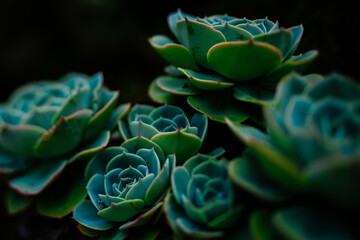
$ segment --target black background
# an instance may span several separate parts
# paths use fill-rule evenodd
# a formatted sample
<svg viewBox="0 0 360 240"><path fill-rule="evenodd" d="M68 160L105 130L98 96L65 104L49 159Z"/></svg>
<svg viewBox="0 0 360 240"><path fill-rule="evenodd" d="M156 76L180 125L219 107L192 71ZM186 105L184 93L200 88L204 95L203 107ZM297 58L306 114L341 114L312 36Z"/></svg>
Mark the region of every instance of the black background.
<svg viewBox="0 0 360 240"><path fill-rule="evenodd" d="M320 55L308 71L324 74L339 72L360 81L360 20L355 1L346 0L340 1L332 0L328 1L248 0L169 1L165 3L157 1L83 0L41 1L0 0L0 102L4 102L13 90L24 83L41 79L56 79L70 72L79 72L87 74L93 74L99 71L103 72L106 85L112 90L120 89L120 102L146 103L150 102L147 95L148 84L157 76L161 74L166 63L149 45L147 39L156 34L164 34L173 38L167 25L166 18L169 13L181 8L184 12L202 17L208 15L226 13L233 16L251 19L268 17L272 21L278 20L281 26L286 28L303 23L305 31L297 53L315 49L319 50ZM18 223L18 217L8 218L1 207L1 219L0 237L9 235L15 228L12 223ZM44 235L40 239L49 239Z"/></svg>

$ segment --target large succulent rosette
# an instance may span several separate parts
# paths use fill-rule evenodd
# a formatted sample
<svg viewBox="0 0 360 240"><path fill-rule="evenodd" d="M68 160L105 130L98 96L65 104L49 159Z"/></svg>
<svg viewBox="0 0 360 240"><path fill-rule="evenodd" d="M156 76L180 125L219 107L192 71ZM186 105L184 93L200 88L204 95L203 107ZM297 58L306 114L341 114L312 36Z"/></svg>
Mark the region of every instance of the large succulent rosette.
<svg viewBox="0 0 360 240"><path fill-rule="evenodd" d="M114 127L127 106L121 106L115 111L119 92L106 89L103 85L103 75L99 73L90 77L79 74L70 74L57 81L36 81L23 86L16 90L5 103L0 105L0 172L8 176L10 187L17 191L11 191L8 197L10 211L12 212L24 207L30 203L29 199L21 199L21 195L32 196L41 193L65 168L68 164L80 159L88 158L107 145L110 137L110 132ZM75 177L72 182L72 187L66 188L62 187L46 196L37 202L38 209L45 214L59 217L69 212L76 201L84 197L84 191L79 191L83 194L73 194L65 201L47 201L51 199L63 199L67 194L61 194L62 191L71 191L78 192L77 188L84 184L81 178ZM70 204L60 208L55 204Z"/></svg>
<svg viewBox="0 0 360 240"><path fill-rule="evenodd" d="M266 222L273 226L288 239L331 239L352 239L352 234L358 230L350 216L359 214L360 159L360 86L352 80L339 74L334 74L323 77L319 75L313 75L301 76L297 74L291 74L279 83L274 103L264 108L268 134L264 133L257 129L227 120L229 126L240 140L248 146L245 156L235 160L230 164L229 173L234 182L254 195L264 200L272 202L280 202L287 208L280 208L272 214L260 212L253 216L253 229L255 233L261 235L260 228Z"/></svg>
<svg viewBox="0 0 360 240"><path fill-rule="evenodd" d="M156 235L159 231L153 226L162 210L163 200L170 184L170 176L172 171L175 166L175 155L168 155L167 157L158 145L144 137L139 136L123 142L120 147L110 147L97 154L89 163L86 170L85 175L88 181L87 190L89 198L82 201L75 209L73 215L75 220L81 224L80 229L84 234L94 236L100 236L101 239L121 239L131 236L135 239L148 239L147 237Z"/></svg>
<svg viewBox="0 0 360 240"><path fill-rule="evenodd" d="M239 224L240 220L244 215L244 204L239 202L235 191L227 173L227 159L216 160L216 158L206 155L198 154L187 160L183 165L175 168L171 177L171 182L172 190L166 198L164 208L166 217L169 225L172 229L179 239L225 239L228 237L233 236L242 228ZM233 230L236 226L236 231Z"/></svg>
<svg viewBox="0 0 360 240"><path fill-rule="evenodd" d="M169 15L168 20L169 27L179 43L176 43L166 36L162 35L156 35L149 39L150 45L172 65L166 69L169 75L156 78L150 86L149 95L154 101L164 103L174 103L182 96L186 96L189 104L197 110L218 121L224 122L224 117L237 121L241 121L255 114L247 110L248 104L263 105L272 99L276 84L282 77L292 71L303 72L317 55L317 51L310 51L304 54L293 55L301 39L303 32L303 26L301 25L286 29L280 28L278 22L273 22L268 19L249 20L245 18L240 19L226 15L217 15L201 18L178 11Z"/></svg>
<svg viewBox="0 0 360 240"><path fill-rule="evenodd" d="M195 154L199 151L206 136L208 123L205 115L197 113L189 120L184 111L178 107L170 105L164 105L156 108L152 106L137 104L129 112L127 121L119 121L119 128L121 136L126 140L140 135L151 140L157 144L162 148L166 155L172 154L176 154L177 163L181 163Z"/></svg>

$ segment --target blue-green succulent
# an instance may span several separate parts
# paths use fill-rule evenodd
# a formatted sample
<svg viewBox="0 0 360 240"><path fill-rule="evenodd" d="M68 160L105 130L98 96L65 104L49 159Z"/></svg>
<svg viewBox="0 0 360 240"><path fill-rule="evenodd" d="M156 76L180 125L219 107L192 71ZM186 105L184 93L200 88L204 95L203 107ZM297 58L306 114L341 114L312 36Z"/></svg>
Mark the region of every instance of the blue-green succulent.
<svg viewBox="0 0 360 240"><path fill-rule="evenodd" d="M238 225L239 221L244 215L244 204L238 202L238 197L228 176L227 171L227 160L223 159L219 160L207 155L198 154L187 160L183 165L175 168L171 177L171 184L172 190L166 198L164 209L167 220L169 225L177 236L181 239L223 239L234 234L233 227L242 229Z"/></svg>
<svg viewBox="0 0 360 240"><path fill-rule="evenodd" d="M127 121L119 121L119 128L121 135L125 140L136 137L140 135L151 140L160 146L166 155L175 153L178 164L181 163L198 152L206 136L208 123L207 118L205 115L196 112L190 121L184 111L178 107L170 105L164 105L155 108L153 106L137 104L129 112Z"/></svg>
<svg viewBox="0 0 360 240"><path fill-rule="evenodd" d="M319 239L316 237L337 237L341 239L351 239L351 233L356 231L349 220L337 221L349 215L359 212L360 160L360 85L348 77L335 73L324 77L318 74L302 76L294 73L287 76L279 84L274 101L271 105L264 107L267 133L255 128L238 124L227 119L228 125L238 138L248 147L243 157L234 160L230 163L229 174L233 181L256 196L267 201L284 203L291 200L291 204L285 209L279 209L272 217L267 214L259 213L274 222L276 228L288 239ZM311 230L315 220L321 222L317 229ZM260 218L253 223L259 224Z"/></svg>
<svg viewBox="0 0 360 240"><path fill-rule="evenodd" d="M119 146L108 147L93 157L86 168L85 176L88 181L87 190L89 198L82 201L74 210L73 218L81 224L81 229L84 234L91 232L103 239L122 239L128 236L133 236L142 232L144 236L137 239L146 239L145 236L154 234L158 233L153 226L162 210L163 204L163 200L170 185L170 179L171 173L175 165L175 155L170 155L166 156L162 150L157 144L146 138L140 136L130 139L124 142ZM146 232L146 226L151 226L150 232Z"/></svg>
<svg viewBox="0 0 360 240"><path fill-rule="evenodd" d="M74 73L66 76L57 81L52 80L32 82L19 88L9 97L8 101L0 104L0 172L8 175L10 188L17 190L11 193L10 200L22 195L36 195L43 191L65 168L68 164L80 159L88 158L108 144L111 130L115 127L116 123L129 107L125 104L115 110L120 91L111 91L103 86L103 77L101 73L90 76ZM38 208L42 210L46 201L39 201ZM44 209L43 214L58 216L58 213L51 213ZM69 209L59 215L69 213ZM61 188L66 191L66 188Z"/></svg>
<svg viewBox="0 0 360 240"><path fill-rule="evenodd" d="M304 54L294 55L303 34L303 26L299 25L286 29L279 26L278 22L272 22L268 18L253 20L233 17L226 15L217 15L201 18L186 14L180 10L167 16L170 29L179 43L175 42L165 35L156 35L149 39L151 46L172 65L166 69L169 75L156 78L150 86L149 95L154 101L164 103L174 103L182 96L186 96L189 104L199 111L218 121L224 122L224 116L235 121L241 121L253 114L245 109L250 106L240 103L250 103L258 105L265 105L272 99L276 84L282 77L292 71L301 72L305 71L309 65L318 55L317 51L310 51Z"/></svg>

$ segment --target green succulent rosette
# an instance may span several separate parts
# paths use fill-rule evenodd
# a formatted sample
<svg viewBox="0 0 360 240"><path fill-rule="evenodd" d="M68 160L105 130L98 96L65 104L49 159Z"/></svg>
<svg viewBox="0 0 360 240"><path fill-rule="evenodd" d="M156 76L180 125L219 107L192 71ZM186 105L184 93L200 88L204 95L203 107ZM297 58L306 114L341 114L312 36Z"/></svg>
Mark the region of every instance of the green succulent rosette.
<svg viewBox="0 0 360 240"><path fill-rule="evenodd" d="M184 111L178 107L170 105L163 105L159 107L155 107L147 105L137 104L129 111L127 122L122 119L119 123L119 128L120 134L124 140L130 139L140 135L151 140L160 146L166 155L172 154L176 154L177 163L182 163L199 151L206 136L208 123L207 117L203 114L197 113L189 120Z"/></svg>
<svg viewBox="0 0 360 240"><path fill-rule="evenodd" d="M255 234L259 234L260 225L268 223L288 239L353 239L356 228L350 218L359 213L360 160L360 86L350 78L339 74L332 74L327 76L290 74L280 82L273 104L265 107L264 112L267 124L267 133L251 127L235 123L227 119L227 124L239 139L248 147L243 157L234 160L230 163L229 174L232 180L241 187L260 199L288 206L270 212L264 211L254 216L254 228Z"/></svg>
<svg viewBox="0 0 360 240"><path fill-rule="evenodd" d="M225 117L235 121L241 121L254 114L246 109L267 104L273 97L277 82L284 76L292 71L303 73L318 54L317 51L310 51L304 54L294 55L303 34L303 26L299 25L286 29L279 27L278 22L273 22L266 18L264 19L251 20L244 18L240 19L226 15L216 15L202 18L194 17L179 10L167 16L170 29L179 43L175 42L165 35L155 35L149 39L151 46L166 60L172 65L166 69L168 76L161 76L155 79L149 87L149 96L156 102L173 104L182 96L186 97L189 104L197 110L220 122L224 122Z"/></svg>
<svg viewBox="0 0 360 240"><path fill-rule="evenodd" d="M87 186L87 190L89 198L82 201L74 210L73 216L75 220L79 222L81 227L79 229L86 235L92 234L100 237L100 239L121 239L132 236L135 239L155 239L151 236L156 236L159 232L154 224L162 212L163 204L163 200L170 185L170 176L172 171L175 166L175 155L170 155L166 156L162 150L157 144L146 138L139 136L122 143L119 147L115 146L109 147L93 157L86 169L85 176L88 182ZM137 235L141 233L141 237Z"/></svg>
<svg viewBox="0 0 360 240"><path fill-rule="evenodd" d="M165 201L164 210L169 225L172 229L179 239L226 239L234 234L233 227L237 227L240 220L244 215L245 204L238 203L238 198L231 182L227 174L227 159L218 160L208 155L198 154L186 161L183 165L175 168L171 177L171 184L172 190L168 195Z"/></svg>
<svg viewBox="0 0 360 240"><path fill-rule="evenodd" d="M76 191L85 184L81 177L70 172L63 173L74 177L72 184L69 188L62 187L55 190L43 191L58 178L65 182L66 177L58 177L68 165L80 159L89 158L98 151L103 149L108 143L110 138L110 131L115 127L116 123L129 107L125 104L115 109L119 95L119 91L111 91L103 86L103 75L100 73L90 76L75 73L67 75L58 81L36 81L23 86L18 89L9 97L8 101L0 105L0 173L7 175L10 187L15 190L10 192L8 198L9 212L15 212L23 208L31 203L32 196L40 194L44 196L36 201L38 210L44 214L56 217L62 216L70 212L72 207L85 196L85 191ZM50 203L47 199L59 199ZM51 188L57 188L55 182ZM61 203L62 198L68 198ZM69 195L71 191L75 193Z"/></svg>

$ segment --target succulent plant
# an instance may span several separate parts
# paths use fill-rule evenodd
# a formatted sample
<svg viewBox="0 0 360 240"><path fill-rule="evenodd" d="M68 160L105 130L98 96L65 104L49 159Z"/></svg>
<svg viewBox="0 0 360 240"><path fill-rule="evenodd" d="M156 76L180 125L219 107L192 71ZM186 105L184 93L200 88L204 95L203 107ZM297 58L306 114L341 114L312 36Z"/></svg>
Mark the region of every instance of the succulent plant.
<svg viewBox="0 0 360 240"><path fill-rule="evenodd" d="M263 109L267 125L267 134L253 127L237 124L227 119L228 126L242 142L248 147L243 157L236 159L230 163L229 174L233 181L256 196L264 200L283 203L291 200L292 204L285 209L279 209L273 214L263 214L267 220L254 217L254 224L258 224L262 221L275 221L275 227L288 239L317 239L322 234L328 233L325 237L339 237L335 239L352 239L352 233L356 231L351 221L338 219L351 219L347 216L359 213L360 195L358 191L360 184L360 85L348 77L334 73L325 77L316 74L303 76L296 74L291 74L279 83L274 102Z"/></svg>
<svg viewBox="0 0 360 240"><path fill-rule="evenodd" d="M65 168L68 164L80 159L89 158L108 144L110 132L115 126L120 117L124 114L129 105L123 105L115 110L116 103L119 95L119 91L110 91L103 86L103 77L101 72L90 77L76 73L67 75L58 81L36 81L23 86L16 90L10 97L8 101L0 105L0 173L8 174L10 187L17 191L11 191L8 198L13 200L23 196L37 195L43 191ZM45 214L58 217L70 212L74 202L63 212L55 212L57 207L49 208L46 200L38 200L38 210ZM58 189L56 196L61 195L61 191L71 191L85 182L77 176L73 181L72 187ZM74 195L78 200L85 196L84 191L80 191L78 195ZM29 205L31 201L19 199L23 206ZM10 211L23 207L13 206Z"/></svg>
<svg viewBox="0 0 360 240"><path fill-rule="evenodd" d="M223 238L228 237L233 234L232 227L236 226L243 215L245 205L237 202L238 200L232 184L227 174L227 159L218 160L208 155L199 154L192 157L181 166L177 166L173 171L171 178L171 186L172 192L167 195L165 202L164 209L167 220L170 226L178 237L186 239L192 238L196 239L200 238L204 239Z"/></svg>
<svg viewBox="0 0 360 240"><path fill-rule="evenodd" d="M218 121L224 122L224 116L235 121L241 121L254 114L247 111L248 105L243 103L264 105L272 99L276 84L282 77L292 71L303 72L317 56L317 51L310 51L302 55L293 55L299 43L303 33L303 26L301 25L286 29L279 27L278 22L273 22L268 19L249 20L245 18L240 19L226 15L216 15L202 18L194 17L179 10L167 16L170 29L180 43L176 43L166 36L162 35L156 35L149 39L151 46L166 60L173 66L166 69L169 75L156 78L150 86L149 95L154 101L164 103L174 103L179 96L186 96L189 104L199 111Z"/></svg>
<svg viewBox="0 0 360 240"><path fill-rule="evenodd" d="M120 134L125 140L136 137L140 135L151 140L160 146L166 155L175 153L176 155L177 163L181 163L198 152L206 136L208 123L205 115L198 113L194 114L191 120L189 121L184 111L178 107L170 105L163 105L156 108L152 106L138 104L131 109L128 115L127 123L123 121L120 121L119 126Z"/></svg>
<svg viewBox="0 0 360 240"><path fill-rule="evenodd" d="M175 164L175 155L170 155L166 156L162 150L157 144L146 138L140 136L130 139L122 143L120 147L112 146L100 152L91 159L86 169L85 176L88 181L87 190L90 200L86 199L81 202L75 209L73 215L74 219L79 222L82 226L81 230L86 234L90 231L98 233L95 235L101 235L101 239L123 239L118 236L125 237L132 234L137 234L138 230L130 231L141 226L140 233L145 231L143 238L136 239L145 239L146 234L154 234L153 232L149 233L145 233L146 226L155 223L158 215L162 212L163 200L170 184L170 176Z"/></svg>

